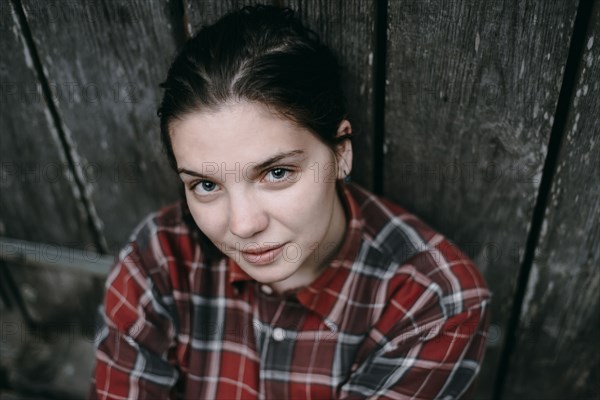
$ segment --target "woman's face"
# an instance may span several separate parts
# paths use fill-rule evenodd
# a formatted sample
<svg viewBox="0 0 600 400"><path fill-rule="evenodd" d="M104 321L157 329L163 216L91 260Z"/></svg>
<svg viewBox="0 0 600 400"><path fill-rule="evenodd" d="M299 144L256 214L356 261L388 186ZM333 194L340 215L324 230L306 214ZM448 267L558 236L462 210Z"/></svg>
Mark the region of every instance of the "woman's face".
<svg viewBox="0 0 600 400"><path fill-rule="evenodd" d="M190 114L172 124L171 139L180 177L184 183L187 203L195 222L205 235L225 254L236 261L245 272L259 282L270 284L277 290L281 291L309 284L321 271L320 267L333 255L342 241L346 224L344 211L336 190L336 179L342 178L350 171L352 152L349 141L343 141L337 156L311 132L269 112L268 108L255 103L241 102L222 106L217 112ZM351 125L345 120L340 126L339 134L349 133Z"/></svg>

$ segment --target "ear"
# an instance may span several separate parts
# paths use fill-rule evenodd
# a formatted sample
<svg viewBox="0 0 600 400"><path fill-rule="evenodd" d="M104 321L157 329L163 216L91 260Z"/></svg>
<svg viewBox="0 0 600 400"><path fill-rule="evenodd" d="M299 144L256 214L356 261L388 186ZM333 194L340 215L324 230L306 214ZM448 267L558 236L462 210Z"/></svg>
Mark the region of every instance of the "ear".
<svg viewBox="0 0 600 400"><path fill-rule="evenodd" d="M349 137L345 137L340 143L336 145L336 158L338 170L337 171L337 179L343 179L349 175L352 169L352 162L353 158L352 145ZM352 134L352 128L350 122L344 118L339 125L336 135L337 138L341 138Z"/></svg>

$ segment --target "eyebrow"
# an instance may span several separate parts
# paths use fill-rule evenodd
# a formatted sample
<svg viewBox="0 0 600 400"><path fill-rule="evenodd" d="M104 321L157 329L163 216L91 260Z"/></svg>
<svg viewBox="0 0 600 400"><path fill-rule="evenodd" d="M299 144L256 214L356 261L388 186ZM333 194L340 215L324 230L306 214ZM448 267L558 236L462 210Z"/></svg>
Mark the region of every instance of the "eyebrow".
<svg viewBox="0 0 600 400"><path fill-rule="evenodd" d="M303 150L294 150L292 151L279 153L274 155L266 160L256 165L251 168L254 174L268 168L273 165L281 161L289 158L301 156L305 153ZM178 174L184 173L188 175L208 179L215 179L205 175L201 173L183 168L178 168L177 171Z"/></svg>

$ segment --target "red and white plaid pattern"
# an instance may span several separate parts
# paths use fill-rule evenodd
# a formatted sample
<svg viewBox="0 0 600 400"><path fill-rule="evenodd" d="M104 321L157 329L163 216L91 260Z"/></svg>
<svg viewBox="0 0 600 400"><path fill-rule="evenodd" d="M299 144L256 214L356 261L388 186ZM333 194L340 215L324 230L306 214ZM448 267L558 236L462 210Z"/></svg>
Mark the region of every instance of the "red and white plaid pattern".
<svg viewBox="0 0 600 400"><path fill-rule="evenodd" d="M184 203L177 203L149 216L138 228L109 275L102 313L104 324L98 339L97 364L90 397L104 399L310 399L343 398L409 399L460 398L470 386L479 369L484 352L490 294L478 270L460 250L407 211L352 184L346 184L340 189L348 220L347 232L340 251L327 268L310 286L284 294L272 293L248 277L232 259L224 258L208 263L202 253L197 235L184 221L187 209Z"/></svg>

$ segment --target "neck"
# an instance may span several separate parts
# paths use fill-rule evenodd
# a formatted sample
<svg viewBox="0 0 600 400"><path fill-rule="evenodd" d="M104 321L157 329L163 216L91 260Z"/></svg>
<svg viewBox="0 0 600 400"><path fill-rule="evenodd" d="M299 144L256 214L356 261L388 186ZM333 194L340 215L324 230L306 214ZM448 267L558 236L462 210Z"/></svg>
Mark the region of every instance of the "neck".
<svg viewBox="0 0 600 400"><path fill-rule="evenodd" d="M309 285L329 266L330 262L338 252L343 242L347 228L347 217L342 203L340 198L343 194L340 187L334 203L332 217L330 223L330 228L326 236L317 249L319 257L316 261L313 256L305 261L306 265L302 267L291 277L282 281L274 283L270 285L274 290L280 293Z"/></svg>

